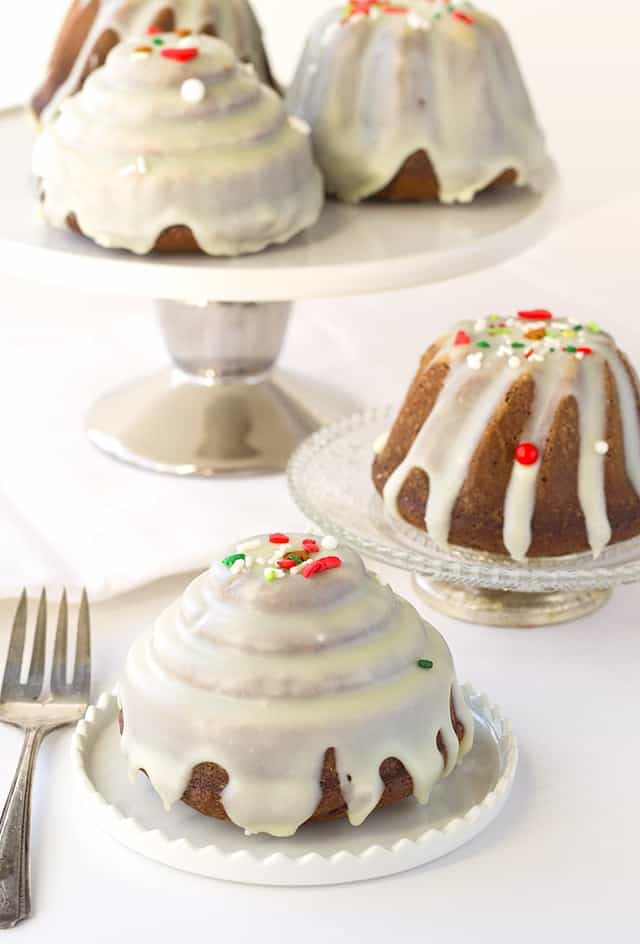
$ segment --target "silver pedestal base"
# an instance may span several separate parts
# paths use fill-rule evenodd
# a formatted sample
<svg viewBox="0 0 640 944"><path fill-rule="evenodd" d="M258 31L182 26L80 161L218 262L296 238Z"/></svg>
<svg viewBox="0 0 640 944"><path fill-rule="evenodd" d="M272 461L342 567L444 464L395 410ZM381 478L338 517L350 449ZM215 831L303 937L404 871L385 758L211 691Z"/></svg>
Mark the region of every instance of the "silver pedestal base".
<svg viewBox="0 0 640 944"><path fill-rule="evenodd" d="M156 308L166 344L174 366L153 375L136 380L102 397L90 410L87 427L90 440L103 451L116 458L157 472L188 476L242 475L283 471L293 450L311 433L350 409L351 405L322 390L272 369L283 343L292 306L288 303L250 304L209 303L201 306L157 301Z"/></svg>
<svg viewBox="0 0 640 944"><path fill-rule="evenodd" d="M414 583L420 594L432 608L458 620L485 625L505 627L529 628L557 624L582 617L600 608L610 599L612 591L608 589L600 590L577 590L568 592L534 593L472 589L457 585L432 580L414 574Z"/></svg>

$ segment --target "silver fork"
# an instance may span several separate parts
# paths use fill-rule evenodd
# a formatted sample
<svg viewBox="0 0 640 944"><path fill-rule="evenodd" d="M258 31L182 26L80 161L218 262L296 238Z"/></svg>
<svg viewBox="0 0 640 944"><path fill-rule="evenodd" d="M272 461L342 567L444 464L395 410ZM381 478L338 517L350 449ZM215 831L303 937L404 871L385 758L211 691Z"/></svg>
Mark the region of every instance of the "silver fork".
<svg viewBox="0 0 640 944"><path fill-rule="evenodd" d="M71 682L67 684L67 653L68 609L66 591L62 596L58 616L49 697L43 699L46 643L47 605L45 590L40 597L31 662L26 682L21 682L27 620L27 596L24 590L16 611L0 695L0 720L24 729L25 738L15 777L0 820L0 929L11 928L31 915L30 876L30 827L31 793L35 763L39 747L47 734L57 728L77 722L84 716L89 700L91 668L90 641L90 617L87 595L83 593L79 612L75 664Z"/></svg>

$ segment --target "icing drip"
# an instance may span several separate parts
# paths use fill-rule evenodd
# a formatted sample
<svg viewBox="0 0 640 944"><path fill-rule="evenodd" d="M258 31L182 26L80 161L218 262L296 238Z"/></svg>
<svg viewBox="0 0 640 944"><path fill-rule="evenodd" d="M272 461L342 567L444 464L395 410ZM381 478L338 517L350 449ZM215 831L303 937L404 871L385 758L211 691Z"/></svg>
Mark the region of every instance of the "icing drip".
<svg viewBox="0 0 640 944"><path fill-rule="evenodd" d="M174 13L177 28L192 30L197 33L208 27L213 27L218 37L228 43L234 50L239 59L253 64L260 79L265 82L269 82L269 72L262 42L260 27L247 0L101 0L98 13L66 80L58 89L40 117L46 122L54 116L65 99L77 92L87 71L92 68L91 60L97 43L102 35L112 30L121 39L144 34L161 12L171 9Z"/></svg>
<svg viewBox="0 0 640 944"><path fill-rule="evenodd" d="M163 230L176 225L189 226L202 250L212 255L231 255L259 251L269 244L284 242L317 220L323 201L321 176L312 160L309 138L291 125L279 96L238 63L230 47L212 37L162 34L147 40L131 39L112 50L105 65L91 74L80 93L65 101L57 118L46 125L34 153L34 172L42 181L45 217L54 225L65 229L69 214L74 214L83 233L103 246L128 249L139 254L150 253Z"/></svg>
<svg viewBox="0 0 640 944"><path fill-rule="evenodd" d="M426 150L438 178L442 202L468 202L509 168L517 172L517 183L543 189L549 164L542 135L507 34L494 19L468 6L408 0L400 5L369 4L366 15L360 8L345 18L343 8L323 15L312 30L288 97L289 110L311 126L316 157L326 177L328 191L349 202L358 202L384 189L412 153Z"/></svg>
<svg viewBox="0 0 640 944"><path fill-rule="evenodd" d="M275 546L264 537L246 553L235 550L195 581L184 594L131 649L119 690L124 719L122 746L132 772L144 769L167 808L180 799L198 763L219 763L230 776L221 800L230 819L249 832L288 836L311 817L322 795L319 780L326 749L335 748L337 768L351 823L359 826L378 804L384 787L378 769L387 757L398 757L412 777L416 799L426 804L433 786L455 766L472 745L473 721L458 687L450 653L442 637L408 604L366 571L360 558L349 549L327 541L342 565L309 578L288 571L281 581L267 582L258 559L271 559ZM450 713L450 697L466 733L461 745L453 728ZM302 548L302 535L294 535L288 552L280 544L279 555ZM436 743L439 732L447 752L446 769ZM234 573L231 560L244 553L244 567ZM319 544L310 561L320 559L328 552Z"/></svg>
<svg viewBox="0 0 640 944"><path fill-rule="evenodd" d="M548 312L522 312L518 318L501 319L497 316L458 324L442 343L431 365L444 362L449 369L433 409L416 436L407 455L390 476L384 488L384 502L390 515L398 516L397 501L411 471L418 468L429 477L429 495L424 523L431 538L442 547L448 544L452 514L484 432L515 384L527 375L534 380L534 397L531 412L522 432L522 458L516 453L504 503L503 544L512 558L525 561L531 545L536 493L547 440L560 404L572 396L576 399L579 421L578 499L584 516L589 544L596 558L609 543L613 534L607 513L604 470L611 449L606 439L607 421L606 370L608 366L616 386L623 433L625 466L629 482L640 496L640 424L634 382L612 338L595 325L580 325L567 321L554 321Z"/></svg>

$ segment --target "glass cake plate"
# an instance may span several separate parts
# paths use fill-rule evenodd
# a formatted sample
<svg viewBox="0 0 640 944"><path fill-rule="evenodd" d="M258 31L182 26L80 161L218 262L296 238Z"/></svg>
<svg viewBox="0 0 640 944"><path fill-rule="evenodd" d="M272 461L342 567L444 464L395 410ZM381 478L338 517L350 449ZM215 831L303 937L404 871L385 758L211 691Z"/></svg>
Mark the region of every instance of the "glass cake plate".
<svg viewBox="0 0 640 944"><path fill-rule="evenodd" d="M398 410L388 406L359 413L324 428L307 439L292 456L288 470L289 489L299 508L326 533L331 533L371 559L412 572L417 586L432 607L456 618L489 625L534 626L558 623L585 615L605 604L615 586L640 580L640 538L609 547L597 560L590 554L541 559L523 564L501 557L451 547L439 548L423 532L388 516L371 480L371 465L375 441L389 430Z"/></svg>

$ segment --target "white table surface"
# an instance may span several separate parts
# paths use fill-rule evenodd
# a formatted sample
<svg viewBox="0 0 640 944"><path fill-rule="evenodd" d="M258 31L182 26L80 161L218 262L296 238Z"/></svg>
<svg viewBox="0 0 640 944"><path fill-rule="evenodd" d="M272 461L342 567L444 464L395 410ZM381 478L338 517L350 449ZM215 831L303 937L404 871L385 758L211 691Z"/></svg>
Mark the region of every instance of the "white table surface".
<svg viewBox="0 0 640 944"><path fill-rule="evenodd" d="M70 733L58 732L45 743L36 775L33 827L34 919L13 932L18 940L53 944L148 939L164 944L191 934L230 941L303 942L471 941L506 942L633 940L638 934L637 851L640 840L637 743L640 587L618 589L608 608L578 623L534 631L491 630L434 617L454 649L460 676L492 695L512 720L521 745L521 765L513 796L502 817L480 838L441 862L402 876L343 888L278 890L226 885L174 872L125 851L95 831L78 812L68 757ZM565 314L592 306L640 362L638 199L628 211L626 195L639 189L640 150L637 48L640 14L629 0L614 6L541 0L534 4L485 3L504 16L518 42L537 101L568 184L567 218L575 221L571 230L508 266L455 283L386 296L301 304L284 357L289 366L299 366L313 345L313 371L364 399L382 403L402 393L419 347L452 316L469 314L469 298L481 308L510 304L544 304L540 297L512 300L509 285L553 286L553 300L566 299ZM113 302L4 278L0 307L0 369L7 370L10 346L18 331L40 344L35 313L47 304L52 317L51 354L73 334L82 373L93 364L102 387L117 383L134 369L146 370L163 357L143 304L125 299L113 310ZM112 686L132 638L186 585L184 575L94 607L95 694ZM223 482L207 482L207 513L225 522L216 537L234 539L236 531L303 525L281 478L251 481L249 502L238 507L237 519L221 510L239 491ZM37 443L50 414L33 410L33 391L41 383L46 402L46 373L35 373L25 357L22 391L1 409L6 422L0 457L24 442ZM8 789L19 747L18 733L0 727L0 796ZM0 603L0 660L4 655L13 602ZM408 575L386 574L397 590L413 598ZM606 231L588 214L612 201ZM46 453L41 456L41 488L47 490ZM111 352L108 364L100 357L103 341ZM10 525L0 501L0 527Z"/></svg>

